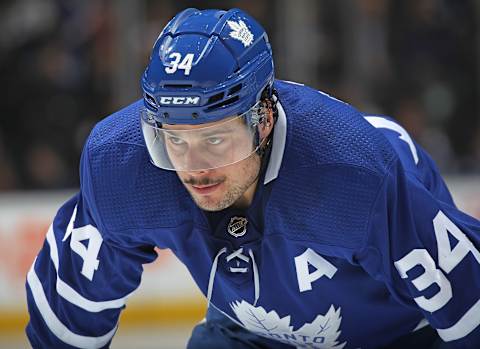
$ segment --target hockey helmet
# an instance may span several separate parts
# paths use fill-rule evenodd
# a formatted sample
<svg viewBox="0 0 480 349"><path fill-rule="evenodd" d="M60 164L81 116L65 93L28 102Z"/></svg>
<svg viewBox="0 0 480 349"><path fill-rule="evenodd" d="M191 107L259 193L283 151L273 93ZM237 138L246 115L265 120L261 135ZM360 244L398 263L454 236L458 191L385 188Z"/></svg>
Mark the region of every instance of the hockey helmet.
<svg viewBox="0 0 480 349"><path fill-rule="evenodd" d="M266 32L254 19L240 9L233 9L229 11L186 9L175 16L165 27L156 41L147 67L141 81L144 97L144 108L141 119L143 135L153 164L160 168L181 171L196 171L221 167L243 160L257 150L261 141L258 135L258 124L262 122L262 106L260 100L264 92L270 93L274 79L272 53Z"/></svg>

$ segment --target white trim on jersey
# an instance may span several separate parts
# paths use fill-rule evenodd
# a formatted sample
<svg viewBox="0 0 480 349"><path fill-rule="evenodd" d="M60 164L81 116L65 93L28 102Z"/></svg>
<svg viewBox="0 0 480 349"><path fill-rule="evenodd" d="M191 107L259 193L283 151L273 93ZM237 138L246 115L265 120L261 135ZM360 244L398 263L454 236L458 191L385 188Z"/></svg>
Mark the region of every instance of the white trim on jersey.
<svg viewBox="0 0 480 349"><path fill-rule="evenodd" d="M131 294L131 293L122 298L104 301L94 301L87 299L62 280L59 275L59 261L57 245L52 225L51 225L46 235L46 239L50 247L50 256L55 268L57 278L56 285L56 289L59 295L71 303L89 312L99 312L108 309L115 309L120 308L126 304L126 300Z"/></svg>
<svg viewBox="0 0 480 349"><path fill-rule="evenodd" d="M72 332L59 320L49 305L41 283L34 269L36 258L27 275L27 280L36 305L47 326L54 335L62 341L70 345L75 347L88 349L93 348L102 348L111 340L117 329L118 323L114 328L104 335L97 337L83 336Z"/></svg>
<svg viewBox="0 0 480 349"><path fill-rule="evenodd" d="M371 116L365 116L365 118L373 127L378 128L382 128L389 129L396 132L400 135L398 138L406 142L409 147L413 157L415 164L417 165L419 161L417 150L413 141L406 130L403 127L396 123L383 117Z"/></svg>
<svg viewBox="0 0 480 349"><path fill-rule="evenodd" d="M289 84L301 86L305 86L305 84L303 83L293 81L285 80L279 80L281 81Z"/></svg>
<svg viewBox="0 0 480 349"><path fill-rule="evenodd" d="M428 320L424 318L425 319L422 319L412 331L413 332L417 331L425 327L430 324L429 323Z"/></svg>
<svg viewBox="0 0 480 349"><path fill-rule="evenodd" d="M285 148L286 140L287 126L286 115L284 110L279 101L277 99L276 104L278 112L278 117L275 124L272 149L268 166L266 172L264 180L264 184L267 184L271 181L277 178L279 172L283 157Z"/></svg>
<svg viewBox="0 0 480 349"><path fill-rule="evenodd" d="M445 329L437 329L439 336L446 342L456 340L464 337L471 333L474 329L480 325L480 300L478 300L460 319L457 323L450 327Z"/></svg>
<svg viewBox="0 0 480 349"><path fill-rule="evenodd" d="M76 220L77 209L77 205L75 205L72 215L66 229L62 242L67 240L67 238L72 234L75 218ZM57 260L58 262L58 258L57 256Z"/></svg>

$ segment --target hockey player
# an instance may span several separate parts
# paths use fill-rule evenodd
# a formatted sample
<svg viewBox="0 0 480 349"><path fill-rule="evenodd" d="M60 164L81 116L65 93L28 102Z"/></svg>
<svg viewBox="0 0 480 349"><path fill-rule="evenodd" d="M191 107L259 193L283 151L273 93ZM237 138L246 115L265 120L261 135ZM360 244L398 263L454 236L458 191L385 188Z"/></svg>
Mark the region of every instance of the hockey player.
<svg viewBox="0 0 480 349"><path fill-rule="evenodd" d="M30 320L26 332L34 348L107 348L117 328L118 318L127 298L139 285L143 265L156 259L155 247L168 248L185 264L210 305L206 321L195 328L188 348L430 348L443 346L465 348L480 348L480 223L457 209L432 160L401 126L389 117L364 115L351 106L314 89L274 79L272 54L266 33L256 21L239 9L226 11L186 9L171 20L157 39L141 83L145 97L101 121L93 130L86 143L81 160L81 191L60 208L46 236L46 241L26 277Z"/></svg>

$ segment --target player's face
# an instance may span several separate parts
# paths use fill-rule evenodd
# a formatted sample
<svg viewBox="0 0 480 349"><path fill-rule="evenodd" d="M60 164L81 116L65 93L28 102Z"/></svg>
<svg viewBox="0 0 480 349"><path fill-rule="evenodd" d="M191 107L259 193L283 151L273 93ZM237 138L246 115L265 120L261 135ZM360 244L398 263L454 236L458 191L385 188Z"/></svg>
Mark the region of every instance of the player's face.
<svg viewBox="0 0 480 349"><path fill-rule="evenodd" d="M166 141L168 154L173 165L181 162L181 166L185 166L185 158L193 164L188 164L190 168L208 168L209 163L213 163L216 151L211 149L219 148L218 156L223 156L230 151L246 151L253 153L242 160L226 166L195 171L177 171L177 174L197 205L201 208L208 211L218 211L231 206L240 207L246 207L252 202L261 166L261 158L255 151L252 135L246 128L234 127L234 133L226 133L223 127L221 133L206 137L200 132L195 133L198 137L182 137L181 143L174 139L172 143ZM179 132L179 128L183 130L192 130L203 126L193 125L183 125L179 126L171 125L165 125L165 129L172 133ZM271 128L262 124L259 128L260 138L264 139L270 132ZM188 155L184 152L179 152L179 143L188 150ZM269 125L273 124L273 116L269 115ZM232 121L242 123L241 119ZM215 122L208 126L215 126ZM234 148L228 144L235 144ZM203 146L207 143L208 147Z"/></svg>
<svg viewBox="0 0 480 349"><path fill-rule="evenodd" d="M228 166L246 158L255 151L254 144L254 135L253 131L257 126L249 127L241 117L232 117L217 122L213 122L199 125L171 125L165 124L162 129L165 148L171 163L176 171L198 171L211 169Z"/></svg>
<svg viewBox="0 0 480 349"><path fill-rule="evenodd" d="M231 165L209 170L190 172L177 172L179 177L191 195L196 204L201 208L208 211L218 211L231 206L246 207L250 204L254 194L259 173L261 160L258 154L254 153L250 157Z"/></svg>

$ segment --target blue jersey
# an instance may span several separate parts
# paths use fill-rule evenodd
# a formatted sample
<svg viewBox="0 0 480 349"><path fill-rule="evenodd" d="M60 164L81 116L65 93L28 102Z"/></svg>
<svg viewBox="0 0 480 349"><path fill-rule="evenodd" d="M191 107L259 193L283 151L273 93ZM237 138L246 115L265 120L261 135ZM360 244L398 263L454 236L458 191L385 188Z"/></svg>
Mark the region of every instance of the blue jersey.
<svg viewBox="0 0 480 349"><path fill-rule="evenodd" d="M141 100L106 118L95 127L87 141L81 159L81 191L60 208L47 234L45 243L28 274L27 291L30 316L27 333L32 345L39 348L102 348L108 346L117 328L117 321L128 297L139 286L143 265L156 259L155 247L168 248L187 266L196 283L212 306L245 328L260 335L299 347L312 348L374 348L384 346L428 324L436 329L443 340L467 348L478 348L480 344L480 223L457 209L432 160L395 121L387 117L364 115L345 103L305 86L277 81L274 86L278 92L278 113L271 152L251 206L245 210L230 209L208 214L197 207L174 172L159 169L150 163L139 126Z"/></svg>

